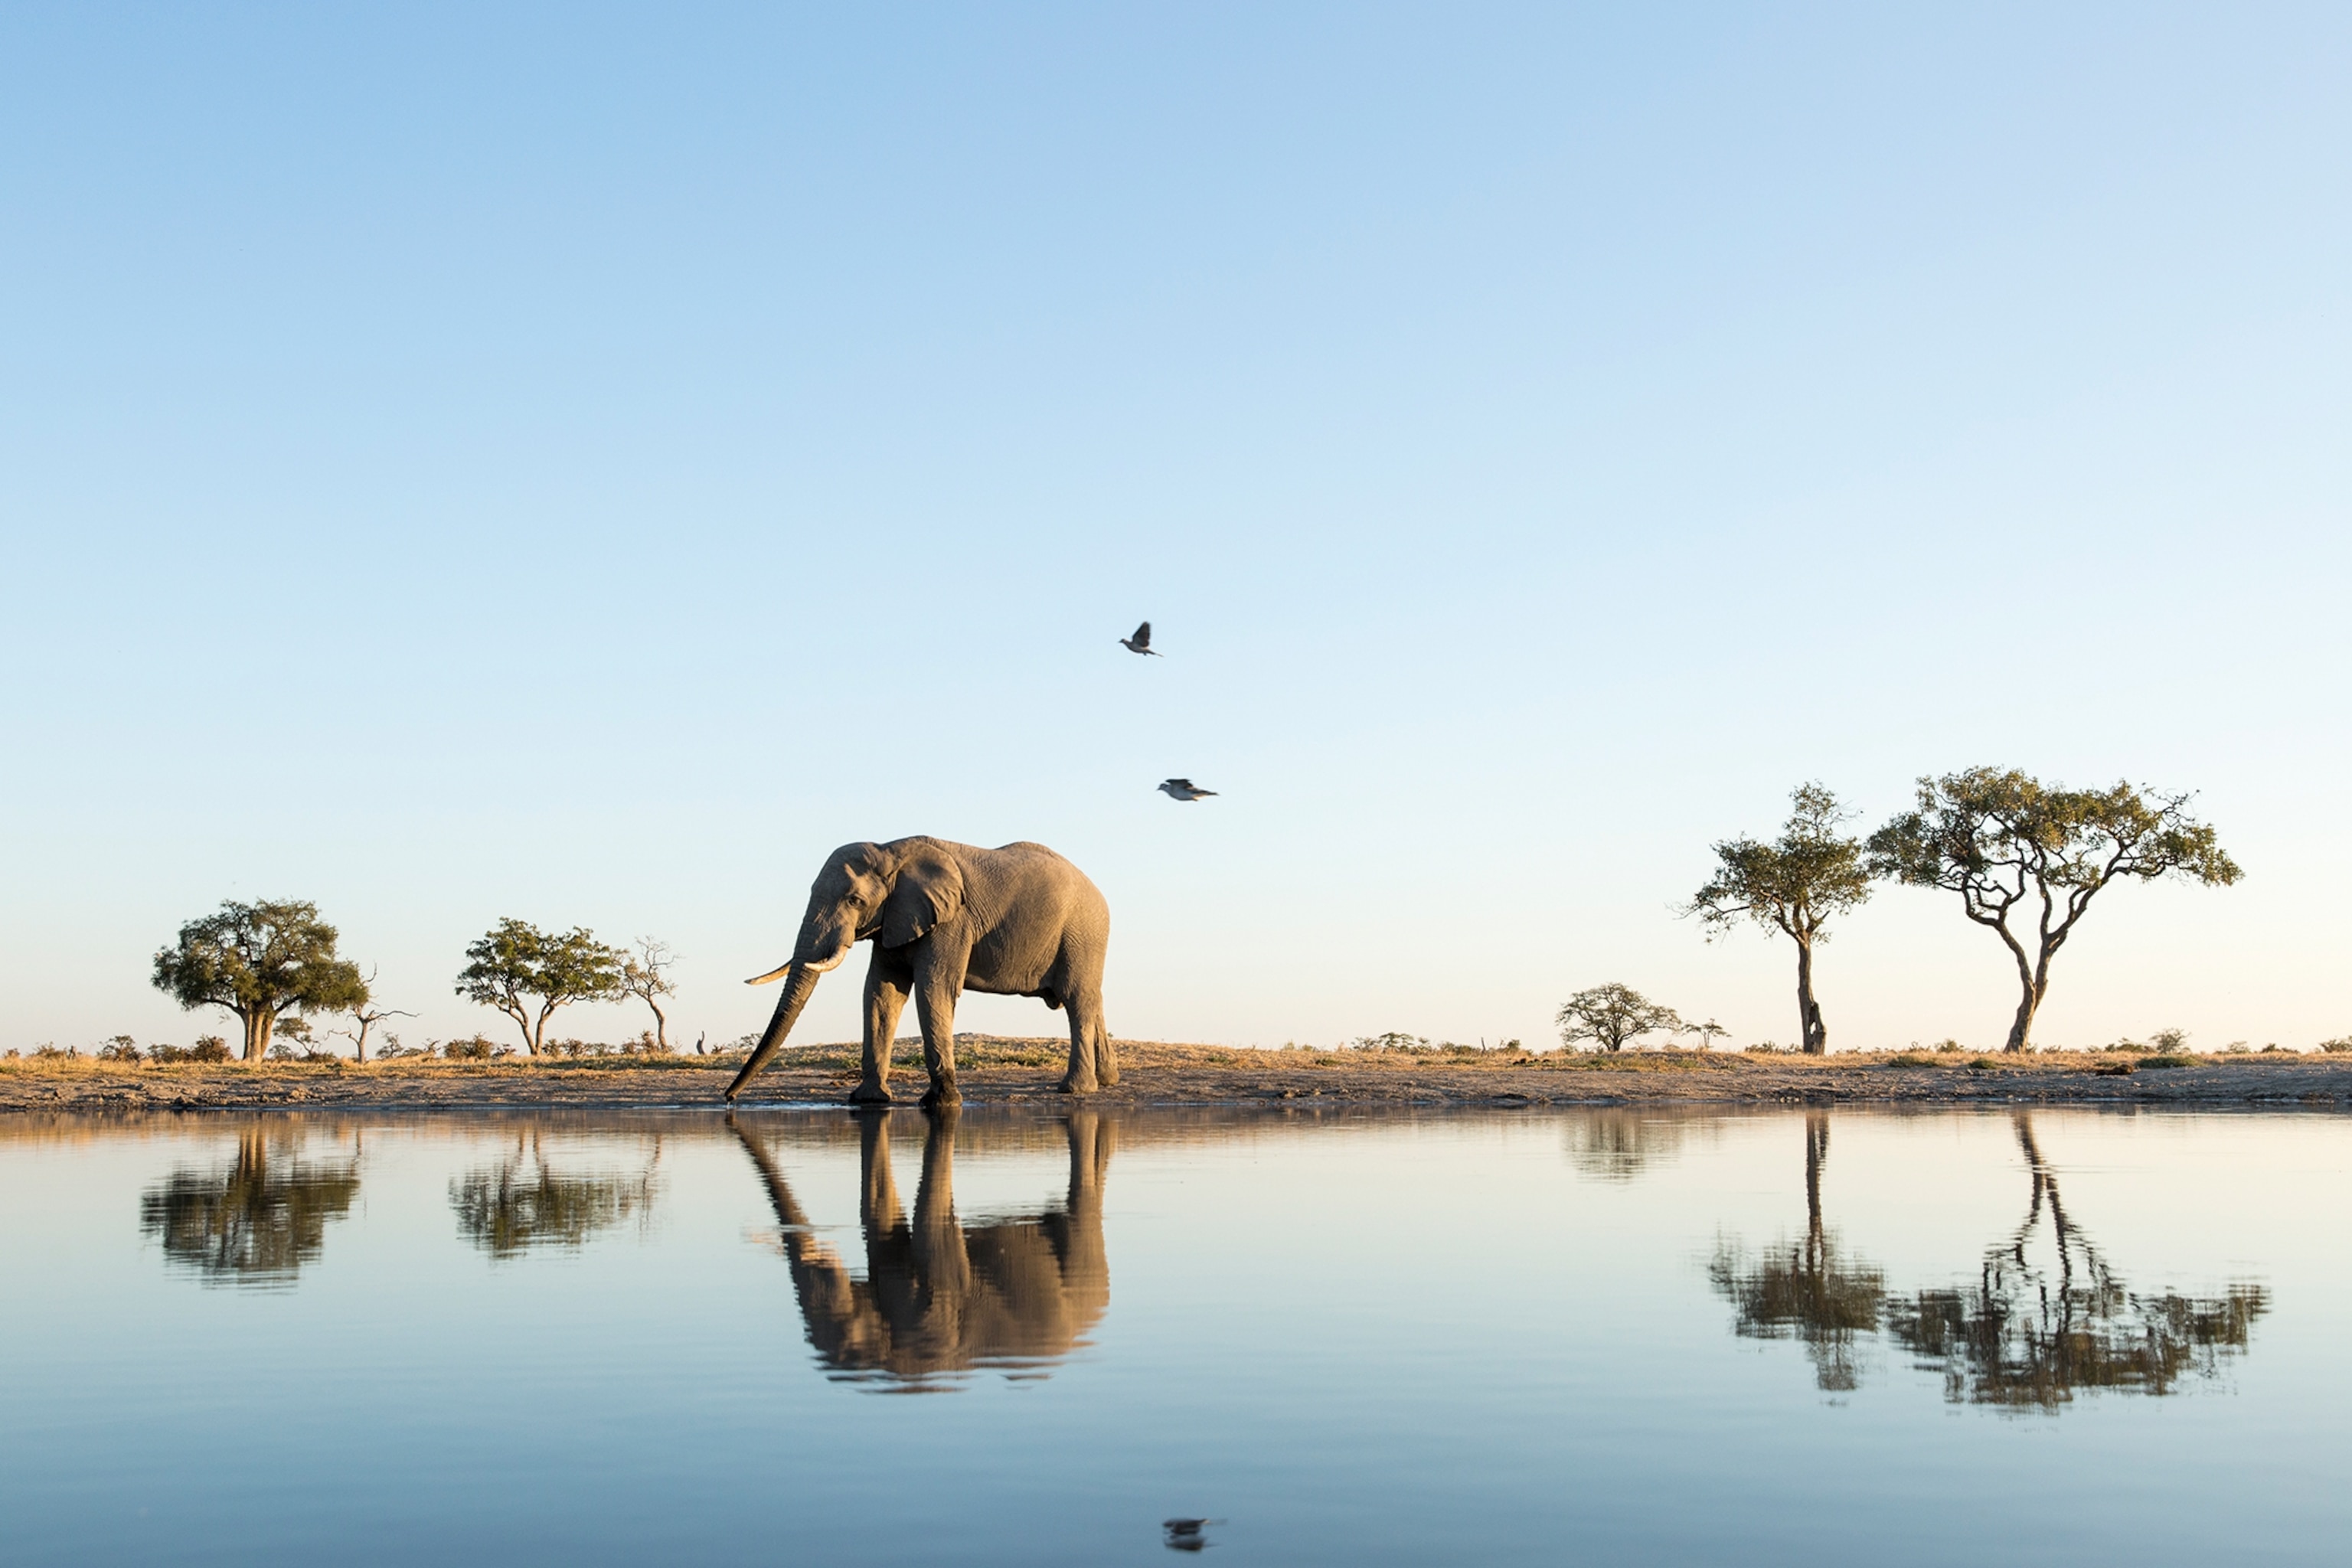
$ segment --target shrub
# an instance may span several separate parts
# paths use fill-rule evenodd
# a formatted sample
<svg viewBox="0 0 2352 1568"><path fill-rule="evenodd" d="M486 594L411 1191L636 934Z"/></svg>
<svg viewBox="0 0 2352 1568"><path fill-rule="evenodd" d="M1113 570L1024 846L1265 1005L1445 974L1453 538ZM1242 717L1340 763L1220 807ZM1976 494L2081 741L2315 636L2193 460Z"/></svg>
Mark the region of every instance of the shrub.
<svg viewBox="0 0 2352 1568"><path fill-rule="evenodd" d="M1896 1067L1931 1067L1939 1065L1933 1054L1914 1050L1897 1054L1890 1058L1887 1065Z"/></svg>
<svg viewBox="0 0 2352 1568"><path fill-rule="evenodd" d="M1381 1035L1358 1037L1345 1042L1345 1048L1372 1051L1400 1052L1418 1054L1430 1050L1430 1042L1424 1037L1391 1030Z"/></svg>
<svg viewBox="0 0 2352 1568"><path fill-rule="evenodd" d="M2156 1048L2152 1046L2139 1043L2126 1038L2120 1038L2103 1048L2108 1051L2137 1054L2148 1053Z"/></svg>
<svg viewBox="0 0 2352 1568"><path fill-rule="evenodd" d="M2154 1031L2149 1037L2148 1049L2166 1054L2183 1054L2186 1050L2189 1033L2175 1026Z"/></svg>
<svg viewBox="0 0 2352 1568"><path fill-rule="evenodd" d="M2335 1054L2352 1053L2352 1036L2348 1036L2322 1041L2318 1043L2317 1049L2325 1053Z"/></svg>
<svg viewBox="0 0 2352 1568"><path fill-rule="evenodd" d="M1965 1048L1956 1038L1948 1037L1936 1045L1935 1051L1943 1054L1961 1054Z"/></svg>
<svg viewBox="0 0 2352 1568"><path fill-rule="evenodd" d="M447 1041L442 1047L442 1054L450 1060L488 1060L492 1058L495 1048L489 1040L478 1034L469 1038Z"/></svg>
<svg viewBox="0 0 2352 1568"><path fill-rule="evenodd" d="M36 1059L64 1059L79 1058L79 1050L69 1047L59 1047L50 1042L37 1047L33 1054Z"/></svg>
<svg viewBox="0 0 2352 1568"><path fill-rule="evenodd" d="M2191 1055L2174 1053L2166 1053L2149 1056L2138 1064L2144 1069L2168 1069L2189 1068L2200 1065L2199 1058Z"/></svg>
<svg viewBox="0 0 2352 1568"><path fill-rule="evenodd" d="M143 1054L131 1037L122 1035L110 1037L97 1048L96 1055L100 1059L115 1061L138 1062L145 1058Z"/></svg>
<svg viewBox="0 0 2352 1568"><path fill-rule="evenodd" d="M2001 1064L1990 1057L1979 1056L1967 1064L1970 1070L1998 1070Z"/></svg>
<svg viewBox="0 0 2352 1568"><path fill-rule="evenodd" d="M2223 1049L2223 1054L2230 1055L2252 1054L2247 1041L2240 1040L2230 1043Z"/></svg>

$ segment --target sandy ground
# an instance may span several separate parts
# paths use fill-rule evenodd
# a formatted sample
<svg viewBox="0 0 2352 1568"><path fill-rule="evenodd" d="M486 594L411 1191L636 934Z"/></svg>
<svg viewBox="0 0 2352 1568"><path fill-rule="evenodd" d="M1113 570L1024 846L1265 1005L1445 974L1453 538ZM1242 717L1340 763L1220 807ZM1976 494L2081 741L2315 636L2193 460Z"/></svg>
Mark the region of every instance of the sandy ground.
<svg viewBox="0 0 2352 1568"><path fill-rule="evenodd" d="M2265 1054L2206 1057L2167 1068L2122 1054L2036 1054L2021 1058L1840 1054L1820 1061L1783 1055L1630 1053L1618 1057L1483 1054L1447 1056L1298 1049L1266 1051L1122 1041L1123 1081L1094 1097L1099 1106L1480 1106L1672 1104L2021 1104L2352 1107L2352 1056ZM320 1063L201 1066L23 1058L0 1059L0 1111L205 1109L719 1109L738 1059L599 1058L552 1061ZM960 1041L960 1084L967 1104L1069 1103L1055 1093L1066 1043L969 1036ZM856 1047L835 1045L789 1050L745 1092L744 1106L838 1103L856 1079ZM912 1102L926 1086L920 1067L900 1067L891 1084L899 1100Z"/></svg>

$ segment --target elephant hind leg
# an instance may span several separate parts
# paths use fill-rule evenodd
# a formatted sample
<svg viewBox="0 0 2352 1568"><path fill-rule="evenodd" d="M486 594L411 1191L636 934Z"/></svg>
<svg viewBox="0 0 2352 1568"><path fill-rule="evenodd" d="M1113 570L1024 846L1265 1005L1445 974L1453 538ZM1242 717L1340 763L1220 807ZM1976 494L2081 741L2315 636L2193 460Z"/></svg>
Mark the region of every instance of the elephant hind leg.
<svg viewBox="0 0 2352 1568"><path fill-rule="evenodd" d="M1059 1087L1064 1093L1083 1094L1118 1084L1120 1075L1104 1016L1100 994L1092 988L1085 988L1067 998L1072 1046L1065 1078Z"/></svg>

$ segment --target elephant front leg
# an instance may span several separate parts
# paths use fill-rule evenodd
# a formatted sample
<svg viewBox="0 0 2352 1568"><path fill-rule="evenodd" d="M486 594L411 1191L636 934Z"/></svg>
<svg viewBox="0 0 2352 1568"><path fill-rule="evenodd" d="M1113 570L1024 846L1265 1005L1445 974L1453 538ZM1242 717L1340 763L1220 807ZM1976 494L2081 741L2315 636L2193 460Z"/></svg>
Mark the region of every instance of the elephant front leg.
<svg viewBox="0 0 2352 1568"><path fill-rule="evenodd" d="M865 998L861 1080L848 1097L851 1103L889 1103L888 1081L897 1029L908 996L911 976L903 962L893 962L886 951L877 947L869 963Z"/></svg>
<svg viewBox="0 0 2352 1568"><path fill-rule="evenodd" d="M955 1080L954 1004L961 988L961 964L947 963L935 953L928 953L917 961L914 991L930 1085L920 1103L927 1108L958 1105L961 1098Z"/></svg>

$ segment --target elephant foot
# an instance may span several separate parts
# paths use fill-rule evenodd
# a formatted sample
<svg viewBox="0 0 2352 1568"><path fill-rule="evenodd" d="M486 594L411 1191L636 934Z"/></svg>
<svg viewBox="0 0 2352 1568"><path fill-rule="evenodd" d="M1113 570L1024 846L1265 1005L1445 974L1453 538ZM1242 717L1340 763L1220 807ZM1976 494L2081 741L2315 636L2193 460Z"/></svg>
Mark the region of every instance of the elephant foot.
<svg viewBox="0 0 2352 1568"><path fill-rule="evenodd" d="M952 1077L933 1081L929 1089L922 1096L919 1104L924 1110L935 1110L961 1105L962 1098Z"/></svg>
<svg viewBox="0 0 2352 1568"><path fill-rule="evenodd" d="M891 1103L892 1099L887 1088L879 1084L862 1082L846 1096L848 1102L855 1105L886 1105Z"/></svg>
<svg viewBox="0 0 2352 1568"><path fill-rule="evenodd" d="M1083 1078L1075 1075L1066 1076L1056 1087L1055 1092L1072 1095L1084 1095L1095 1092L1099 1085L1091 1076Z"/></svg>

